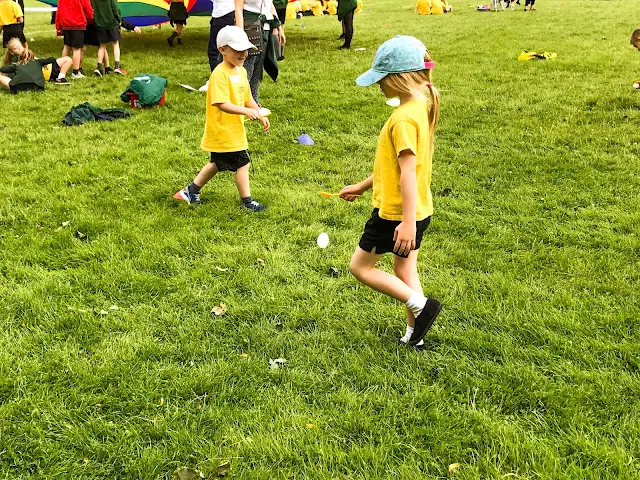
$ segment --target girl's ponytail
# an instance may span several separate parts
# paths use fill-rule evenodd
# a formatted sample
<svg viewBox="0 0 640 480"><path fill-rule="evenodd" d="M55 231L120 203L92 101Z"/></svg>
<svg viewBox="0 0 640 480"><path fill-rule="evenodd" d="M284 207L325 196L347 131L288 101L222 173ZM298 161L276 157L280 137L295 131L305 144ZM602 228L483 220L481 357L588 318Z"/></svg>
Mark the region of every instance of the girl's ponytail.
<svg viewBox="0 0 640 480"><path fill-rule="evenodd" d="M427 88L429 92L430 100L427 107L429 122L430 144L430 154L433 155L434 148L435 130L439 118L440 102L440 96L438 91L431 82L427 83Z"/></svg>

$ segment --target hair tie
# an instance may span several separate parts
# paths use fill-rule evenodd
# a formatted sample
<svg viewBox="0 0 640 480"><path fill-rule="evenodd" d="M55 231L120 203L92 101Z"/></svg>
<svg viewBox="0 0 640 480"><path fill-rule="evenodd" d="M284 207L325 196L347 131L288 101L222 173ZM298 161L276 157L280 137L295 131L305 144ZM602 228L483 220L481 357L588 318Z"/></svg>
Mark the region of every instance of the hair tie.
<svg viewBox="0 0 640 480"><path fill-rule="evenodd" d="M433 61L429 61L424 63L424 69L431 69L435 68L435 62Z"/></svg>

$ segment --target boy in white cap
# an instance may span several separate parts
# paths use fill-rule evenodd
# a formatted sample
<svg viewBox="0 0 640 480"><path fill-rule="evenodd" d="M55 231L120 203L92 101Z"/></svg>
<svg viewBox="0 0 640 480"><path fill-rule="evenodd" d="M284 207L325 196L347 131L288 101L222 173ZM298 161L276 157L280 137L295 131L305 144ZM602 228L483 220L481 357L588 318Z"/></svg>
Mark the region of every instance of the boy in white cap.
<svg viewBox="0 0 640 480"><path fill-rule="evenodd" d="M174 194L174 198L186 201L190 204L200 204L200 189L220 171L234 171L235 181L244 208L253 212L258 212L267 208L252 198L249 183L249 168L250 158L247 151L248 145L244 124L245 116L252 120L260 120L266 132L270 128L270 121L259 113L260 108L252 97L246 71L243 65L248 55L248 50L255 48L248 38L244 30L235 26L228 26L221 29L217 37L217 47L224 60L212 72L208 83L205 130L201 145L202 150L210 152L211 162L204 166L191 184Z"/></svg>

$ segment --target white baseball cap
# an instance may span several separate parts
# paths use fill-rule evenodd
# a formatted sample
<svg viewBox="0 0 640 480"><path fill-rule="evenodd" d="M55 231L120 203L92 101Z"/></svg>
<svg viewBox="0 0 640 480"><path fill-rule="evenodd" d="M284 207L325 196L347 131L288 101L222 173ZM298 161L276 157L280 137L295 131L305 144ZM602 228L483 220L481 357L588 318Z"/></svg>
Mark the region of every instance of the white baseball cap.
<svg viewBox="0 0 640 480"><path fill-rule="evenodd" d="M256 49L256 47L250 42L246 33L242 28L235 26L224 26L219 32L217 36L217 47L229 46L236 51L245 51L251 49Z"/></svg>

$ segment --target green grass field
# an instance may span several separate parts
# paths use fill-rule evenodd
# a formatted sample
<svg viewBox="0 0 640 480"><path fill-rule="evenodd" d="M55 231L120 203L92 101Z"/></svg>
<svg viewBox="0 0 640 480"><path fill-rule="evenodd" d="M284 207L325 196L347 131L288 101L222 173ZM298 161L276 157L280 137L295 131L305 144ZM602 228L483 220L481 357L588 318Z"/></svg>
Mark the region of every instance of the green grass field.
<svg viewBox="0 0 640 480"><path fill-rule="evenodd" d="M273 110L271 131L263 134L256 122L247 126L254 162L253 195L270 209L255 216L241 211L231 176L218 176L203 192L203 206L194 209L170 199L208 159L199 148L204 122L204 95L180 89L178 82L200 87L207 78L208 18L190 18L183 48L167 49L168 28L124 35L122 60L130 78L87 79L40 93L0 97L0 479L168 479L179 465L197 467L212 479L219 462L230 461L232 479L640 479L640 143L640 95L630 85L640 74L640 56L628 43L629 33L640 25L637 3L629 0L539 0L537 12L478 13L472 0L455 1L452 15L414 17L411 0L368 0L356 20L355 51L337 51L340 27L334 16L287 22L288 44L278 83L263 81L260 101ZM434 161L435 216L422 247L419 267L426 292L446 305L421 354L395 345L404 328L403 307L357 283L346 269L371 208L369 194L355 204L319 198L318 190L334 191L370 173L378 132L391 111L377 88L358 89L353 80L369 66L378 44L398 33L416 35L426 43L438 64L433 80L443 94ZM129 120L67 128L60 121L71 106L86 101L102 107L125 106L118 98L134 72L168 77L167 107L138 112ZM58 55L62 47L45 12L27 14L26 34L38 56ZM558 52L556 61L517 62L522 49ZM320 251L314 241L323 230L331 237L330 247ZM307 132L318 144L304 148L293 140ZM211 316L211 308L222 302L229 308L225 316ZM270 370L269 359L286 358L283 368ZM84 70L95 68L95 49L89 52Z"/></svg>

